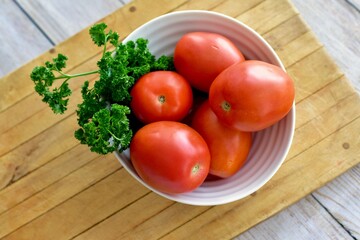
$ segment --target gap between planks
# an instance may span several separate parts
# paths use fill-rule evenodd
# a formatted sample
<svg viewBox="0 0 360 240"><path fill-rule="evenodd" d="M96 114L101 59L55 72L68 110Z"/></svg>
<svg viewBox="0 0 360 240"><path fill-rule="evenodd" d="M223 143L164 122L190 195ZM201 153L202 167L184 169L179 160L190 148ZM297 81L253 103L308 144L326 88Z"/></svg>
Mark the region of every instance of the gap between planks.
<svg viewBox="0 0 360 240"><path fill-rule="evenodd" d="M342 131L342 128L338 130L333 133L333 134L337 132L338 131ZM140 197L139 199L143 198L144 197ZM350 125L353 121L349 123ZM347 125L343 127L344 129ZM51 210L50 208L49 210ZM355 121L355 120L354 119L354 121ZM326 138L327 138L327 137L326 136ZM323 138L323 140L324 140L324 139ZM287 164L287 163L286 162L286 164ZM190 220L189 219L189 221L190 221ZM181 226L180 225L180 227L181 227Z"/></svg>
<svg viewBox="0 0 360 240"><path fill-rule="evenodd" d="M305 56L303 57L305 58L307 56L309 56L307 55ZM58 124L58 122L56 123L53 125ZM60 120L60 122L62 121L64 120ZM41 131L40 135L42 133ZM25 141L24 145L26 143ZM310 54L311 54L311 53L310 52ZM302 58L301 57L301 59L302 59ZM300 61L300 60L299 59L299 61ZM45 131L45 130L44 129L44 131ZM30 140L29 139L29 141L30 141Z"/></svg>
<svg viewBox="0 0 360 240"><path fill-rule="evenodd" d="M89 61L87 60L85 61L81 62L83 63ZM79 64L77 65L75 66L77 66L81 65ZM74 69L73 67L72 69ZM46 108L45 106L44 108ZM55 122L54 124L56 124ZM217 6L218 6L218 5L217 4ZM36 136L36 135L35 134L35 136Z"/></svg>
<svg viewBox="0 0 360 240"><path fill-rule="evenodd" d="M71 71L76 68L76 67L81 65L87 62L96 56L98 55L94 55L78 64L74 66L69 69L67 69L67 72ZM266 33L271 31L272 29L276 27L275 25L273 28L272 28L268 31L264 32L265 35ZM290 67L292 65L294 64L292 64L287 67ZM280 22L279 25L283 23L281 22ZM32 94L37 94L33 92ZM28 95L25 98L30 96ZM15 126L17 125L13 126L13 127L17 127ZM310 52L309 54L311 54ZM306 57L305 55L304 57ZM296 63L295 61L294 63Z"/></svg>
<svg viewBox="0 0 360 240"><path fill-rule="evenodd" d="M49 35L47 35L45 31L41 28L34 18L27 12L17 0L12 0L19 9L29 20L40 32L51 45L54 46L57 44L51 39Z"/></svg>
<svg viewBox="0 0 360 240"><path fill-rule="evenodd" d="M306 56L305 55L305 57L306 57Z"/></svg>

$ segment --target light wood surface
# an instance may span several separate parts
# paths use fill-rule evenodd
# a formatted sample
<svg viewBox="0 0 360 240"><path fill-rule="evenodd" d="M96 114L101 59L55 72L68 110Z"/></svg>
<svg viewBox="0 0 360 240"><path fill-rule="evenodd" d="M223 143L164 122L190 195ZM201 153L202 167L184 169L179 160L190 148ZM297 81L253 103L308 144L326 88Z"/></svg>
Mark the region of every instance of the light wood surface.
<svg viewBox="0 0 360 240"><path fill-rule="evenodd" d="M359 86L359 68L357 52L359 44L358 27L359 11L355 9L356 3L339 1L319 1L314 4L308 4L304 1L295 1L296 9L285 1L145 1L135 1L120 9L124 2L95 0L87 1L53 1L0 0L0 40L7 46L0 48L1 59L0 72L4 76L0 81L0 209L0 236L6 239L112 239L139 238L146 239L162 237L169 239L207 238L212 239L228 239L239 235L236 239L346 239L359 238L359 167L350 168L359 163L359 118L360 114L359 97L350 86L348 80L355 86ZM208 9L225 13L247 23L265 37L278 53L297 84L297 121L294 143L286 162L278 173L266 186L250 197L234 203L216 207L196 207L179 204L162 198L142 187L129 176L112 155L101 157L90 152L73 138L73 132L76 128L75 101L71 103L69 114L55 117L38 99L27 76L33 67L52 57L58 52L68 53L70 60L68 69L73 73L94 67L100 50L92 45L86 30L73 36L76 32L116 10L117 12L103 20L124 36L149 19L170 11L180 9ZM350 170L318 190L314 191L349 168ZM338 38L328 35L332 31L341 33ZM339 15L338 19L330 14L335 10ZM76 90L81 85L74 83ZM78 89L74 95L80 97ZM302 18L309 23L306 27ZM36 57L30 63L20 66Z"/></svg>

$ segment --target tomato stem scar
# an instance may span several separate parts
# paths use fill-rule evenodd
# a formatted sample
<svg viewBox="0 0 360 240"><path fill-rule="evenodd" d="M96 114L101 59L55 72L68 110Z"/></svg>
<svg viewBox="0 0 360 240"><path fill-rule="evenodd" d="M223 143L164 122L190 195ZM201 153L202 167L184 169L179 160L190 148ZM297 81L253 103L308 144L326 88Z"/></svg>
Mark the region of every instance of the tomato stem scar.
<svg viewBox="0 0 360 240"><path fill-rule="evenodd" d="M166 96L160 95L158 98L159 102L161 103L165 103L166 98L164 97Z"/></svg>
<svg viewBox="0 0 360 240"><path fill-rule="evenodd" d="M194 174L198 172L200 169L200 164L196 164L192 169L192 173L194 173Z"/></svg>
<svg viewBox="0 0 360 240"><path fill-rule="evenodd" d="M224 100L221 104L222 109L227 112L229 112L231 108L231 106L229 102L225 101Z"/></svg>

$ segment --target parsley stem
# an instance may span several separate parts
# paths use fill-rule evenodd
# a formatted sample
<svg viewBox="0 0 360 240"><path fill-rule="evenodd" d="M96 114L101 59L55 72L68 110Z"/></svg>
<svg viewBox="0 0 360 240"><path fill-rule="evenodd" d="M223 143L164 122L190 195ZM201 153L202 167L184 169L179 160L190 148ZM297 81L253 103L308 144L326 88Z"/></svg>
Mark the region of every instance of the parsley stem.
<svg viewBox="0 0 360 240"><path fill-rule="evenodd" d="M119 138L108 129L107 130L111 135L113 138L119 141L121 141L121 139Z"/></svg>
<svg viewBox="0 0 360 240"><path fill-rule="evenodd" d="M62 88L62 86L66 84L70 78L68 78L61 84L60 88Z"/></svg>
<svg viewBox="0 0 360 240"><path fill-rule="evenodd" d="M91 71L77 74L66 74L60 71L57 71L62 75L54 78L56 79L59 79L68 78L68 79L77 77L89 75L97 73L99 73L99 70L93 70L95 71Z"/></svg>
<svg viewBox="0 0 360 240"><path fill-rule="evenodd" d="M106 44L105 44L104 44L102 56L104 56L106 52ZM105 42L106 43L106 39Z"/></svg>

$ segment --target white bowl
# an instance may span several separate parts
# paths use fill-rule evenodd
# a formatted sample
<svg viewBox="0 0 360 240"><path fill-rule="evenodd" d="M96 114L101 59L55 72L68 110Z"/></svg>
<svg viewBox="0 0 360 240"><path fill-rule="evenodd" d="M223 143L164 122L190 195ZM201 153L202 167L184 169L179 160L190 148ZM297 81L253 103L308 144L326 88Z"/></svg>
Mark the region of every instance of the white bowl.
<svg viewBox="0 0 360 240"><path fill-rule="evenodd" d="M230 178L213 181L206 181L198 188L192 192L181 194L168 194L160 192L146 184L137 174L131 163L128 150L123 153L115 152L116 156L124 168L136 179L146 187L166 198L179 202L194 205L216 205L223 204L235 201L245 197L256 191L269 181L279 168L285 159L290 147L293 137L295 122L295 104L286 117L274 125L262 131L254 133L253 145L246 163L240 171ZM218 33L227 37L235 43L247 59L255 59L264 61L279 66L285 70L283 65L277 55L271 47L262 37L249 27L237 20L222 14L208 11L191 10L170 13L156 18L143 25L130 34L124 41L135 40L141 37L149 40L149 48L152 53L158 57L162 55L172 55L177 42L186 32L201 31L205 31Z"/></svg>

